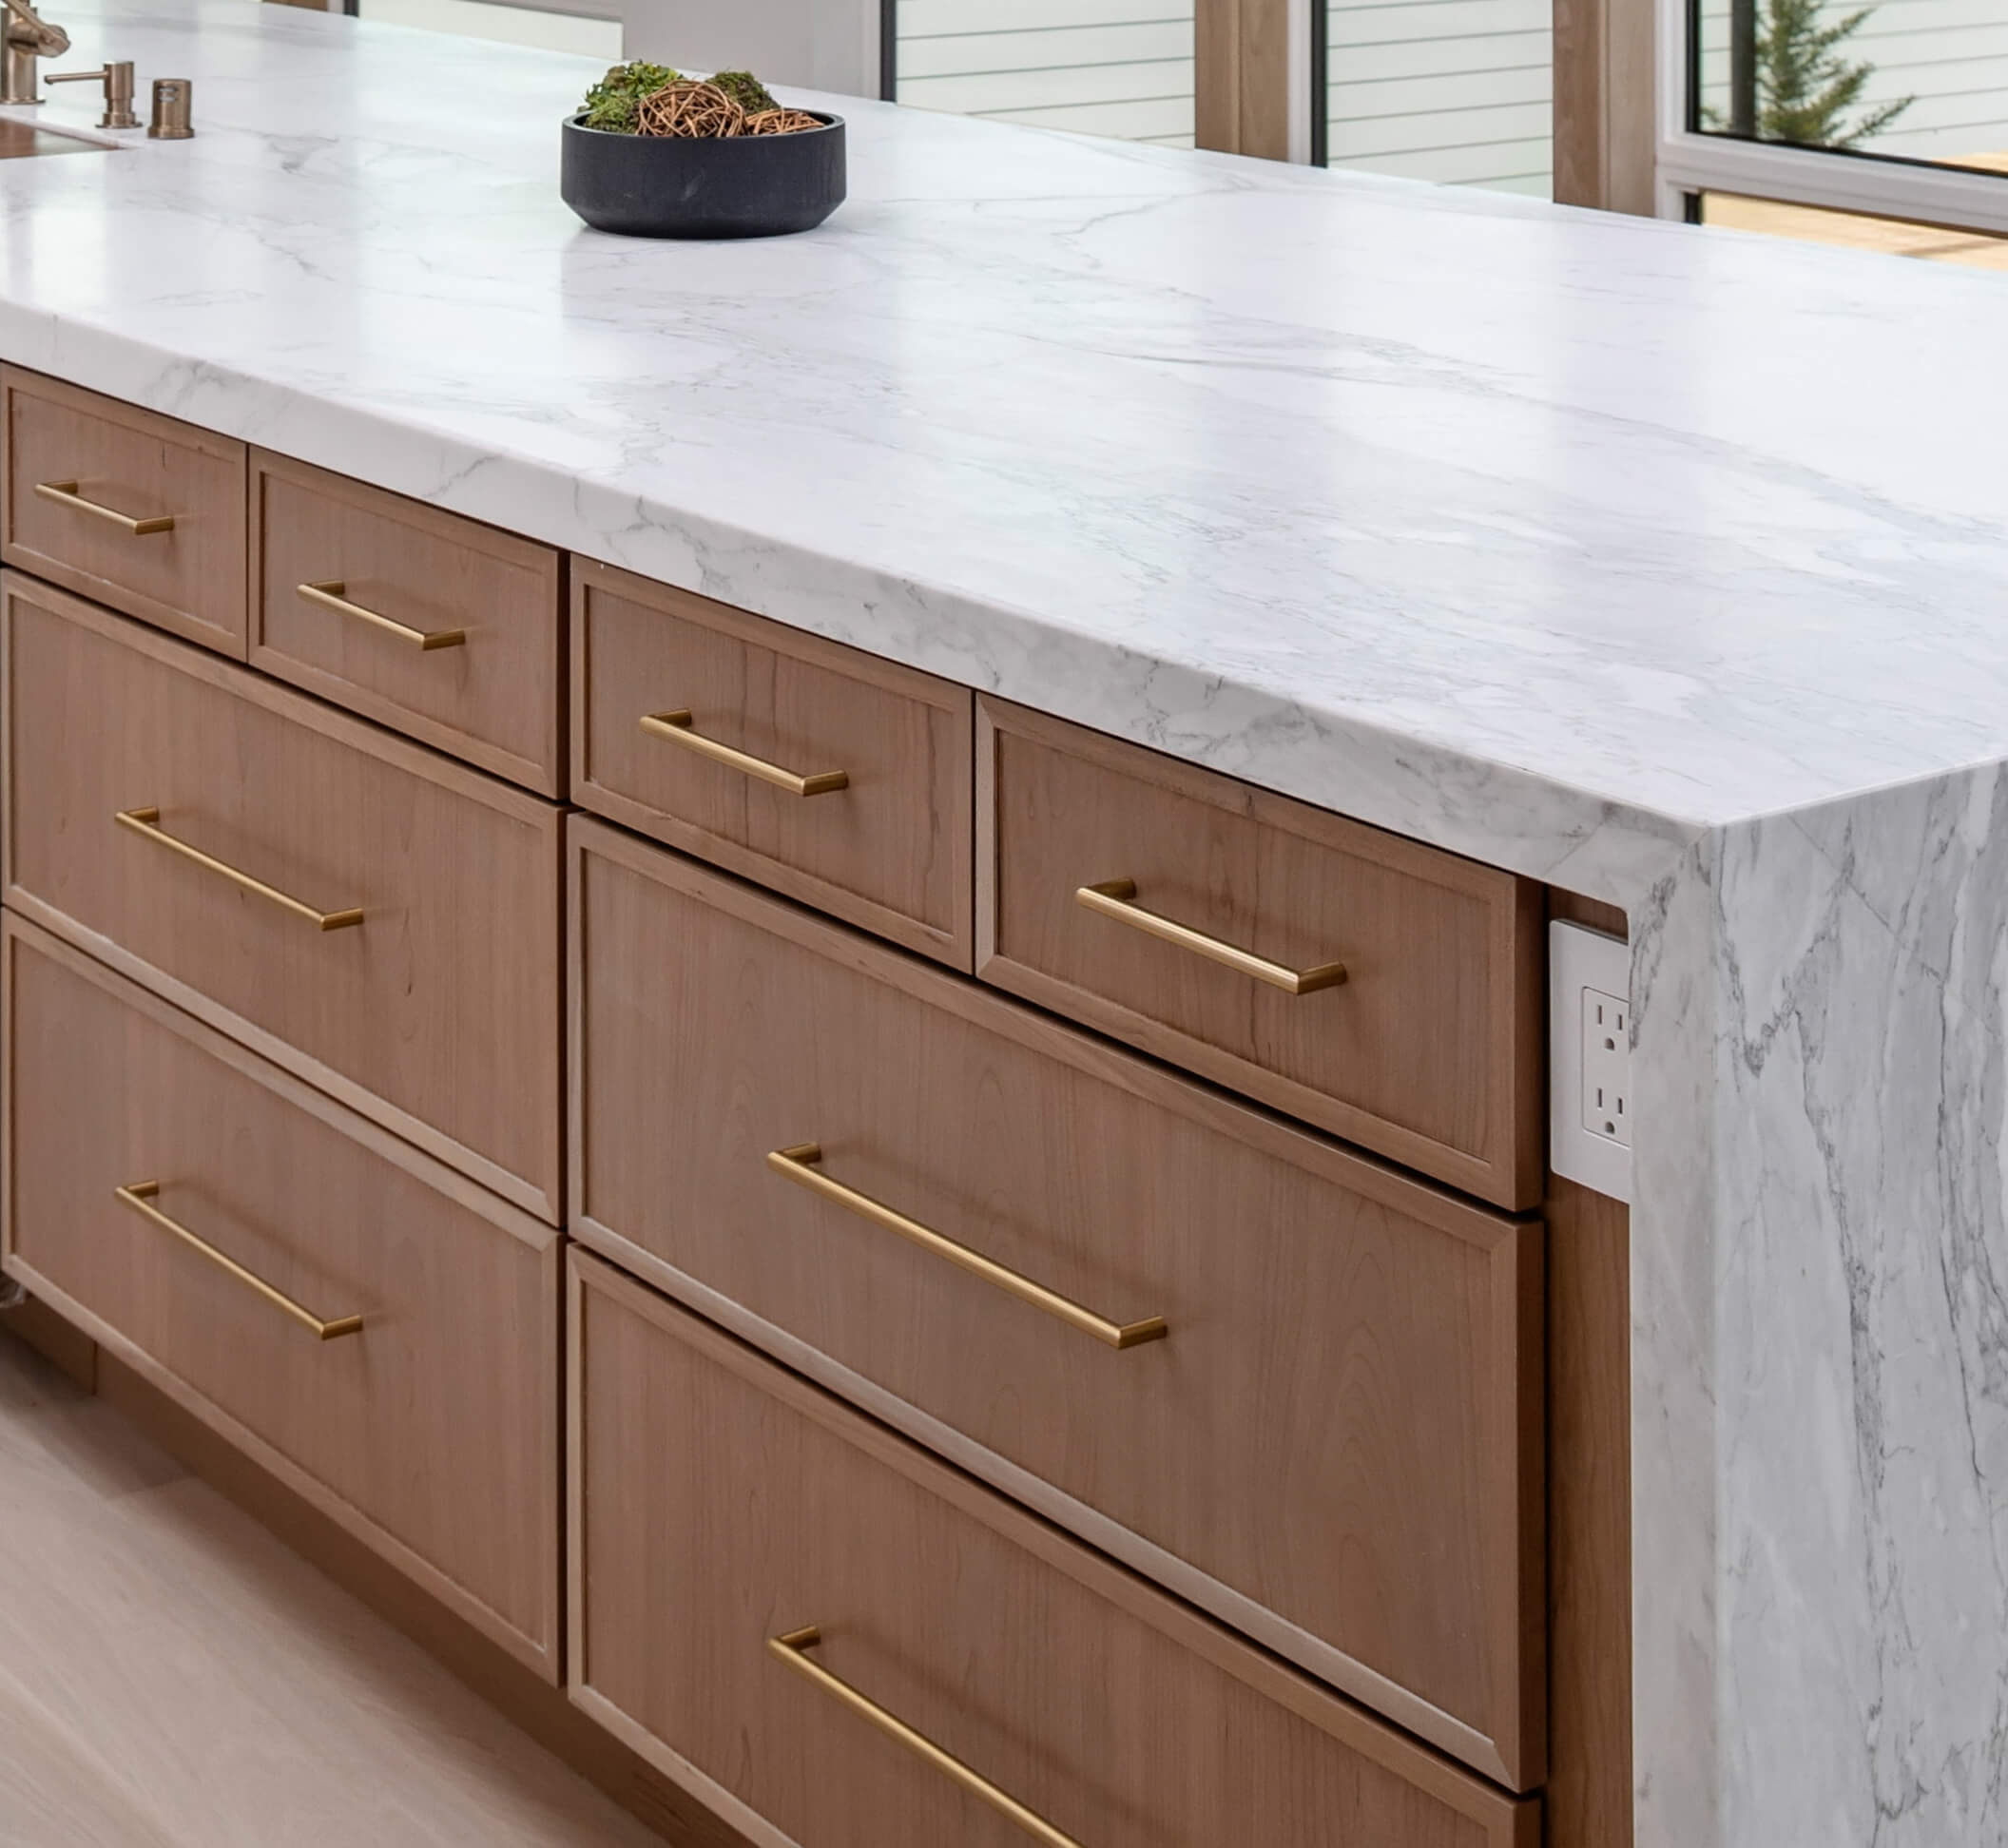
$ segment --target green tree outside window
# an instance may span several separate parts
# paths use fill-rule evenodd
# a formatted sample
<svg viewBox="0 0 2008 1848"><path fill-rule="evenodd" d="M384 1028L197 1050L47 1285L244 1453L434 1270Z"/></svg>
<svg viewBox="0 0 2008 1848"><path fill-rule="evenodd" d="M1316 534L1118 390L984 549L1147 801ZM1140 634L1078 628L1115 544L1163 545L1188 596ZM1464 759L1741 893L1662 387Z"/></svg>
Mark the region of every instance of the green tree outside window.
<svg viewBox="0 0 2008 1848"><path fill-rule="evenodd" d="M1758 0L1734 0L1731 9L1731 106L1728 117L1709 109L1709 126L1760 139L1813 147L1850 149L1890 126L1916 100L1907 96L1858 113L1861 98L1876 68L1870 62L1850 62L1843 49L1876 10L1873 7L1859 9L1829 23L1824 22L1825 0L1766 0L1760 19Z"/></svg>

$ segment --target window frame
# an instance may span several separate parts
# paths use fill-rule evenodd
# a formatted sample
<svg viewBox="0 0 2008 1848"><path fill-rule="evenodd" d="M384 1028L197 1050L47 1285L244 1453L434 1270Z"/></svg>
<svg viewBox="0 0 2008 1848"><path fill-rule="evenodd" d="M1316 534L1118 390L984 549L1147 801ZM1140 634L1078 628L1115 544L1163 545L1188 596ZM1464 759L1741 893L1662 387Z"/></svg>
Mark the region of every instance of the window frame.
<svg viewBox="0 0 2008 1848"><path fill-rule="evenodd" d="M1193 0L1196 147L1298 163L1308 160L1321 110L1313 107L1310 70L1315 61L1313 30L1322 24L1323 0ZM898 101L898 0L878 0L879 99Z"/></svg>
<svg viewBox="0 0 2008 1848"><path fill-rule="evenodd" d="M1661 218L1685 219L1690 197L1717 191L1781 202L1996 234L2008 233L2008 176L1956 169L1903 156L1798 147L1700 131L1696 118L1700 46L1698 0L1656 0L1656 209Z"/></svg>

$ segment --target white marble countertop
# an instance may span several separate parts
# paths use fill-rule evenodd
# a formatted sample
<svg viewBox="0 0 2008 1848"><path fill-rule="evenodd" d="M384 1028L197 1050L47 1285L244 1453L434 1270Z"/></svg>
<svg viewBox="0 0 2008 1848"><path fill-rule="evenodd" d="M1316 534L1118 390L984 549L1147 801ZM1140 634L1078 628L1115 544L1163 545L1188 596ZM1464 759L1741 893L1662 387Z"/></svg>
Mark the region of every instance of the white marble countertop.
<svg viewBox="0 0 2008 1848"><path fill-rule="evenodd" d="M197 141L0 165L0 356L1108 729L1629 908L1636 1097L1632 1242L1635 1848L2002 1848L2008 1801L2008 282L1995 276L1391 183L1059 137L850 103L852 201L818 233L764 244L652 245L588 232L556 197L557 125L595 72L588 63L228 0L55 0L80 68L108 54L194 83ZM66 89L48 118L91 119Z"/></svg>
<svg viewBox="0 0 2008 1848"><path fill-rule="evenodd" d="M1457 192L1009 129L850 101L852 200L823 230L778 242L698 245L612 240L583 228L556 197L557 123L594 72L590 62L218 0L58 6L78 39L71 68L110 53L196 83L197 141L0 165L0 355L1625 903L1697 830L2008 755L2008 355L1998 278ZM83 87L51 92L48 120L91 120Z"/></svg>

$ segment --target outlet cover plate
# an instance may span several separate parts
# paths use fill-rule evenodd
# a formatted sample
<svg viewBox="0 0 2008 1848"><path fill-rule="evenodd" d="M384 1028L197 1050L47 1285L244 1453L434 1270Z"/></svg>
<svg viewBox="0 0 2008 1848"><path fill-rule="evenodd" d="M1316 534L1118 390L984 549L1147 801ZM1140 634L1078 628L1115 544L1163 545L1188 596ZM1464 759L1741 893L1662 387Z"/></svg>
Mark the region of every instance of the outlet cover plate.
<svg viewBox="0 0 2008 1848"><path fill-rule="evenodd" d="M1583 1121L1584 1010L1594 1005L1590 994L1627 998L1629 1032L1630 951L1625 940L1573 923L1554 919L1549 930L1551 1168L1557 1174L1629 1204L1632 1192L1632 1151L1626 1144L1595 1132Z"/></svg>

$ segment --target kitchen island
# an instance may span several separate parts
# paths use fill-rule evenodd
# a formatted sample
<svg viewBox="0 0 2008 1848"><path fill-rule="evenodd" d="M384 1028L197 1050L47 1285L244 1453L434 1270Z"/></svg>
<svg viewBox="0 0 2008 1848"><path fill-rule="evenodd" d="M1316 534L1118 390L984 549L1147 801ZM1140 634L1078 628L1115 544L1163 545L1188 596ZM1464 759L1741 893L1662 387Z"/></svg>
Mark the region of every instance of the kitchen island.
<svg viewBox="0 0 2008 1848"><path fill-rule="evenodd" d="M2008 1244L2000 1152L2008 1091L2000 972L2008 919L2007 375L1995 279L1497 198L1003 128L848 101L852 200L821 231L769 243L649 246L587 233L555 197L556 125L593 73L583 62L217 0L71 9L76 55L194 79L197 140L0 165L0 361L568 553L585 582L603 566L869 655L921 706L925 677L1623 911L1630 921L1635 1112L1631 1232L1633 1817L1638 1848L1980 1848L2008 1830L2000 1665L2008 1649ZM556 1127L536 1167L431 1146L526 1215L560 1220ZM969 934L951 911L894 929L890 899L864 925L927 956ZM1390 1716L1513 1786L1506 1760L1386 1704ZM1509 1208L1531 1203L1470 1170L1434 1171ZM400 1136L446 1104L378 1115Z"/></svg>

